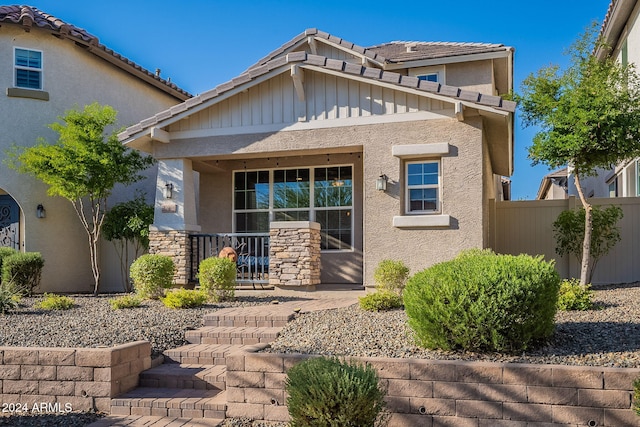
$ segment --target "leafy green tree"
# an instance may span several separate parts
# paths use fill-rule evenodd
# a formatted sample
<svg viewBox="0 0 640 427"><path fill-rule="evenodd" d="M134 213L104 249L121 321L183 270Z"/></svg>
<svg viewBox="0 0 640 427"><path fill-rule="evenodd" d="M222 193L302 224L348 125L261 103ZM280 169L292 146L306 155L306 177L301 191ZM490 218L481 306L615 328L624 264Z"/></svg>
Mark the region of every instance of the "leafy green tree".
<svg viewBox="0 0 640 427"><path fill-rule="evenodd" d="M590 283L598 261L601 257L605 255L621 240L620 229L616 224L623 216L623 210L617 206L612 206L602 209L597 206L592 207L592 228L590 250L590 266L587 283ZM561 213L553 224L553 229L556 242L556 252L560 255L574 255L582 265L584 235L585 231L585 208L575 210L566 210Z"/></svg>
<svg viewBox="0 0 640 427"><path fill-rule="evenodd" d="M48 126L60 135L55 143L50 144L41 137L33 147L14 147L8 153L8 165L22 173L30 174L48 185L48 195L53 196L61 196L70 201L88 235L92 273L94 278L94 294L98 294L100 282L99 250L101 230L107 208L107 199L116 183L128 185L144 178L139 172L153 164L153 159L126 148L118 141L116 131L105 137L105 129L116 123L116 111L111 107L93 103L82 110L72 109L59 118L62 122L53 123Z"/></svg>
<svg viewBox="0 0 640 427"><path fill-rule="evenodd" d="M137 193L135 198L126 202L120 203L112 207L105 215L103 226L103 231L105 239L113 243L120 261L123 286L125 292L131 292L131 286L128 279L128 267L130 264L131 256L129 252L131 246L133 249L133 259L138 258L149 246L149 226L153 223L154 217L154 209L153 205L147 204L143 194Z"/></svg>
<svg viewBox="0 0 640 427"><path fill-rule="evenodd" d="M597 35L597 26L595 23L570 49L570 64L563 71L557 66L547 66L523 80L522 93L514 96L521 109L524 126L536 125L540 127L529 150L529 157L534 164L542 163L552 168L569 165L573 175L580 200L585 210L584 237L582 248L581 283L586 284L588 279L592 237L592 206L585 196L580 181L585 176L596 175L598 168L609 168L621 162L640 156L640 92L639 78L632 66L621 64L610 57L600 61L593 55L594 47L602 45Z"/></svg>

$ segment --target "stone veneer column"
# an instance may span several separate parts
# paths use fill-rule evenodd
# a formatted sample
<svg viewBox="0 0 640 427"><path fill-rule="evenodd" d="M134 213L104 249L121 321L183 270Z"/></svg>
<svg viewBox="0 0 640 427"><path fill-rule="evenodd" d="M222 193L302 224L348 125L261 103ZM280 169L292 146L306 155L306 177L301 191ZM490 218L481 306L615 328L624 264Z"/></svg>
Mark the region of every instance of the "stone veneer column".
<svg viewBox="0 0 640 427"><path fill-rule="evenodd" d="M285 221L281 222L271 222L270 227L269 280L269 284L280 287L295 287L313 290L320 282L320 261L321 256L320 247L321 240L320 235L320 223L306 221Z"/></svg>
<svg viewBox="0 0 640 427"><path fill-rule="evenodd" d="M170 256L173 260L176 267L176 272L174 276L174 283L180 285L187 285L189 281L190 263L190 255L189 232L176 230L159 230L151 227L149 237L149 253Z"/></svg>

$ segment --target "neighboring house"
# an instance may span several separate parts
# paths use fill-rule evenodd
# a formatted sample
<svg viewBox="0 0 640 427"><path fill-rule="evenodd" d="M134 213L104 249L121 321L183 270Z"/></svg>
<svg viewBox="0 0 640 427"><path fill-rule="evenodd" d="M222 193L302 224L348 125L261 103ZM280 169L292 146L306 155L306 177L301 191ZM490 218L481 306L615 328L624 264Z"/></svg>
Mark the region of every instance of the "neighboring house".
<svg viewBox="0 0 640 427"><path fill-rule="evenodd" d="M34 145L40 136L53 143L59 135L47 127L70 109L96 102L113 106L118 112L118 125L130 125L154 113L190 98L190 94L114 52L101 44L96 36L32 7L13 5L0 7L0 81L4 93L0 105L0 151L3 157L6 150L13 145L22 146ZM45 260L41 291L92 291L93 283L89 259L88 238L70 203L61 197L47 197L46 186L36 179L9 169L4 162L0 162L0 246L10 246L20 250L40 252ZM109 242L103 244L103 290L121 290L119 264ZM135 187L145 190L151 198L155 189L155 170L147 172L151 178ZM115 192L111 202L127 200L133 196L133 189L120 189Z"/></svg>
<svg viewBox="0 0 640 427"><path fill-rule="evenodd" d="M538 200L566 199L568 196L567 190L568 186L568 168L564 167L550 173L543 177L536 198Z"/></svg>
<svg viewBox="0 0 640 427"><path fill-rule="evenodd" d="M596 53L599 59L610 57L614 58L624 65L631 64L640 64L640 24L638 20L640 12L640 3L636 0L611 0L600 33L606 47L599 48ZM591 195L595 197L635 197L640 196L640 159L634 159L615 166L610 170L600 170L596 177L587 177L582 184L586 195ZM578 195L572 178L569 183L569 194Z"/></svg>
<svg viewBox="0 0 640 427"><path fill-rule="evenodd" d="M313 28L292 39L234 79L181 104L161 112L122 132L119 139L128 145L151 154L159 160L155 220L151 239L160 240L176 236L185 251L185 233L263 233L284 221L321 224L321 284L373 284L373 271L383 259L401 259L414 271L453 257L462 249L487 247L489 231L489 199L502 200L503 177L513 174L513 114L516 104L500 97L512 91L513 49L502 44L395 42L364 48ZM159 190L166 186L173 190L169 195Z"/></svg>

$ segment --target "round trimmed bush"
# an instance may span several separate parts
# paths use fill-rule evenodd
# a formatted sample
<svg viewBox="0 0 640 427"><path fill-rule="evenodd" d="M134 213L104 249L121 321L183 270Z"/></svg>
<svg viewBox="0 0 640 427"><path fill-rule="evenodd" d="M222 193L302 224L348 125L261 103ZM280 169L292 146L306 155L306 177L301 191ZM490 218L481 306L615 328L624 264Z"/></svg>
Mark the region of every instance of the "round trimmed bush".
<svg viewBox="0 0 640 427"><path fill-rule="evenodd" d="M380 387L377 373L373 367L352 362L342 362L336 358L319 357L306 360L290 368L285 383L285 388L287 395L287 405L292 427L313 426L357 427L364 426L384 425L386 420L383 412L385 405L384 398L385 392Z"/></svg>
<svg viewBox="0 0 640 427"><path fill-rule="evenodd" d="M141 256L133 262L130 268L130 274L133 284L135 292L143 298L157 299L164 295L164 290L172 286L173 278L175 271L175 266L171 257L157 254L146 254Z"/></svg>
<svg viewBox="0 0 640 427"><path fill-rule="evenodd" d="M200 264L198 276L201 289L207 293L212 300L217 302L231 299L235 296L236 276L236 263L228 258L211 257L203 260Z"/></svg>
<svg viewBox="0 0 640 427"><path fill-rule="evenodd" d="M359 297L359 304L362 309L368 311L385 311L402 308L403 304L402 296L401 296L394 292L384 289L378 289L376 292L368 294L362 297Z"/></svg>
<svg viewBox="0 0 640 427"><path fill-rule="evenodd" d="M554 331L554 317L556 312L560 279L553 262L545 262L542 257L499 255L487 250L471 250L463 252L453 260L434 265L410 278L404 291L404 302L409 324L415 332L417 343L423 347L453 350L512 352L524 350L549 337Z"/></svg>

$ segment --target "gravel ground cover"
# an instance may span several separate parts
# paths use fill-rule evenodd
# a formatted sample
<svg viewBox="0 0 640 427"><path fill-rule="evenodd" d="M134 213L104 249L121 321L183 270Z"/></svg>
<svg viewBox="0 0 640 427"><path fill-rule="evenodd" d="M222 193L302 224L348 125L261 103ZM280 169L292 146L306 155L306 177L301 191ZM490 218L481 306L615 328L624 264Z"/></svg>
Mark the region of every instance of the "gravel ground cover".
<svg viewBox="0 0 640 427"><path fill-rule="evenodd" d="M364 312L356 305L345 308L302 314L284 328L282 334L266 351L312 353L328 355L336 355L478 360L484 361L579 365L640 368L640 283L594 287L597 308L589 311L559 312L556 317L556 333L544 347L521 354L485 354L435 351L420 349L413 344L404 311L400 310L376 313ZM22 307L13 314L0 316L0 345L23 346L94 347L104 345L109 346L142 339L151 341L154 354L184 344L184 330L201 326L203 314L225 307L270 304L273 297L243 297L234 302L208 305L198 309L176 310L167 309L158 301L145 302L143 309L112 310L106 301L113 296L74 296L76 307L70 311L50 312L32 309L35 299L25 299ZM0 417L0 426L34 427L39 426L85 426L96 420L101 414L75 414L53 415ZM266 423L237 418L225 420L223 427L283 427L285 423ZM277 298L281 301L296 298Z"/></svg>
<svg viewBox="0 0 640 427"><path fill-rule="evenodd" d="M488 361L640 368L640 283L594 287L594 300L597 307L593 310L558 312L556 318L556 333L544 347L516 355L491 353L446 352L421 349L413 343L410 330L406 323L406 313L402 310L374 313L362 311L357 305L345 308L303 314L285 327L280 337L265 351L287 353L306 353L368 357L481 360Z"/></svg>

